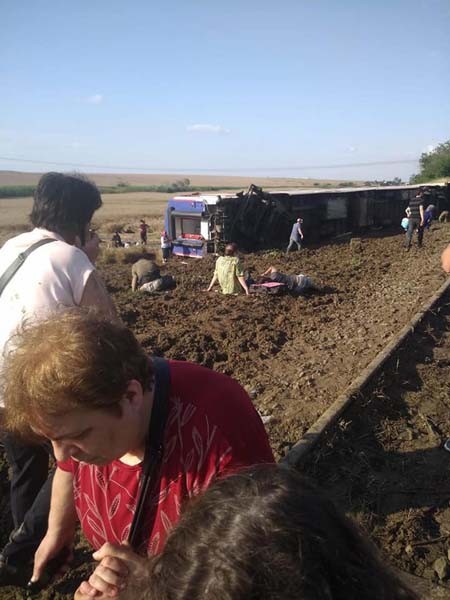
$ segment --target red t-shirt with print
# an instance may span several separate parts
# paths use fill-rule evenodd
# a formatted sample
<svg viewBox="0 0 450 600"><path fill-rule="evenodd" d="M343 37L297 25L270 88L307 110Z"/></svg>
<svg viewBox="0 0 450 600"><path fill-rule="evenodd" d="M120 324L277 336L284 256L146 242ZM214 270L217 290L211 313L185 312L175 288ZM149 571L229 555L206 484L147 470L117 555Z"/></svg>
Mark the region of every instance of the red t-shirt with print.
<svg viewBox="0 0 450 600"><path fill-rule="evenodd" d="M273 462L273 456L263 424L245 391L236 381L224 375L188 362L170 361L170 377L169 410L164 438L164 452L160 472L151 488L147 514L143 527L144 533L156 510L152 531L144 535L148 541L142 549L152 555L161 551L168 533L179 518L182 500L206 489L215 477L256 463ZM95 466L69 459L58 463L58 467L73 474L75 506L84 534L96 550L106 542L118 544L127 541L135 510L142 468L140 464L132 466L126 465L117 460L105 466Z"/></svg>

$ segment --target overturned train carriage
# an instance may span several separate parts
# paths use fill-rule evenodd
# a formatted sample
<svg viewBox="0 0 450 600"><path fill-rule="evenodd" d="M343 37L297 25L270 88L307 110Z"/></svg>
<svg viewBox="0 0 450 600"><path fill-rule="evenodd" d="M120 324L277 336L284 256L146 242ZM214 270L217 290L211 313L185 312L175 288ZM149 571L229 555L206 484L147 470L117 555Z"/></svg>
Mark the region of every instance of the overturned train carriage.
<svg viewBox="0 0 450 600"><path fill-rule="evenodd" d="M415 196L419 188L427 190L423 205L435 204L437 214L450 208L450 184L443 185L349 188L317 190L264 191L253 184L246 193L214 195L203 194L181 195L170 199L166 210L165 227L173 242L173 254L184 256L201 257L210 252L216 252L227 242L236 242L242 249L249 250L276 247L286 244L294 221L300 216L303 220L303 229L308 242L318 243L323 239L335 237L348 232L360 232L366 229L399 225L411 198Z"/></svg>

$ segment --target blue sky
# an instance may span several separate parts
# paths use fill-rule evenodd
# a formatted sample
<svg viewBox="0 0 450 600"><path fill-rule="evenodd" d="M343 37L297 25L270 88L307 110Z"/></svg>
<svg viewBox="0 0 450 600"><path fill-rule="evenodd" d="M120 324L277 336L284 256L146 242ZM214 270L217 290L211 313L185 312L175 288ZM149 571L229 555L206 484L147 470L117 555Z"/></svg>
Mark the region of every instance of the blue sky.
<svg viewBox="0 0 450 600"><path fill-rule="evenodd" d="M81 0L72 3L60 0L0 0L2 31L0 39L0 158L0 168L35 171L52 169L67 170L78 165L99 165L77 169L89 172L110 171L214 173L356 179L407 177L418 168L415 161L424 151L450 138L450 0L279 0L179 0L153 1ZM413 161L392 164L347 167L339 166L388 161ZM19 158L43 163L9 161L4 158Z"/></svg>

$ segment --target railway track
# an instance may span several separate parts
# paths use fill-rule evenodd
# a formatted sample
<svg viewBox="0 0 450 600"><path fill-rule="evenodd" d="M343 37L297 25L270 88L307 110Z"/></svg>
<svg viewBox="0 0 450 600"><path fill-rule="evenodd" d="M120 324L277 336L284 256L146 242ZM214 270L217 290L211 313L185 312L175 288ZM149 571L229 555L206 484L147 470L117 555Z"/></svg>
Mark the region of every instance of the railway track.
<svg viewBox="0 0 450 600"><path fill-rule="evenodd" d="M416 313L406 326L402 328L376 356L360 374L335 401L306 432L281 461L291 466L297 466L301 461L314 447L322 436L336 421L359 395L383 366L393 355L402 343L406 341L429 312L442 298L450 288L450 278L448 278L431 298Z"/></svg>
<svg viewBox="0 0 450 600"><path fill-rule="evenodd" d="M394 566L399 569L424 599L450 598L450 454L443 449L443 444L450 434L450 279L448 279L361 373L335 402L310 428L284 458L283 462L296 467L316 480L339 505L365 528Z"/></svg>

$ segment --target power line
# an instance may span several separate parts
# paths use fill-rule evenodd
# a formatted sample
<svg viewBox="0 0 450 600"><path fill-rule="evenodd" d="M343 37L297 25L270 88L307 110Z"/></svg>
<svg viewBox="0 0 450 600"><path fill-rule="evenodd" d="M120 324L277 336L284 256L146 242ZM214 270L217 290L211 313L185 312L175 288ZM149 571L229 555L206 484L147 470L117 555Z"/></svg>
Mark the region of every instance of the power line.
<svg viewBox="0 0 450 600"><path fill-rule="evenodd" d="M57 161L44 161L40 160L8 157L0 156L0 160L23 163L62 166L80 168L111 169L117 171L151 171L156 173L167 172L179 173L192 172L220 172L281 171L321 170L341 168L346 168L406 164L416 164L419 160L407 159L403 159L380 161L361 162L337 164L297 166L281 167L248 167L226 168L196 168L192 167L166 168L153 168L141 166L137 167L113 165L106 165L82 163L77 163Z"/></svg>

